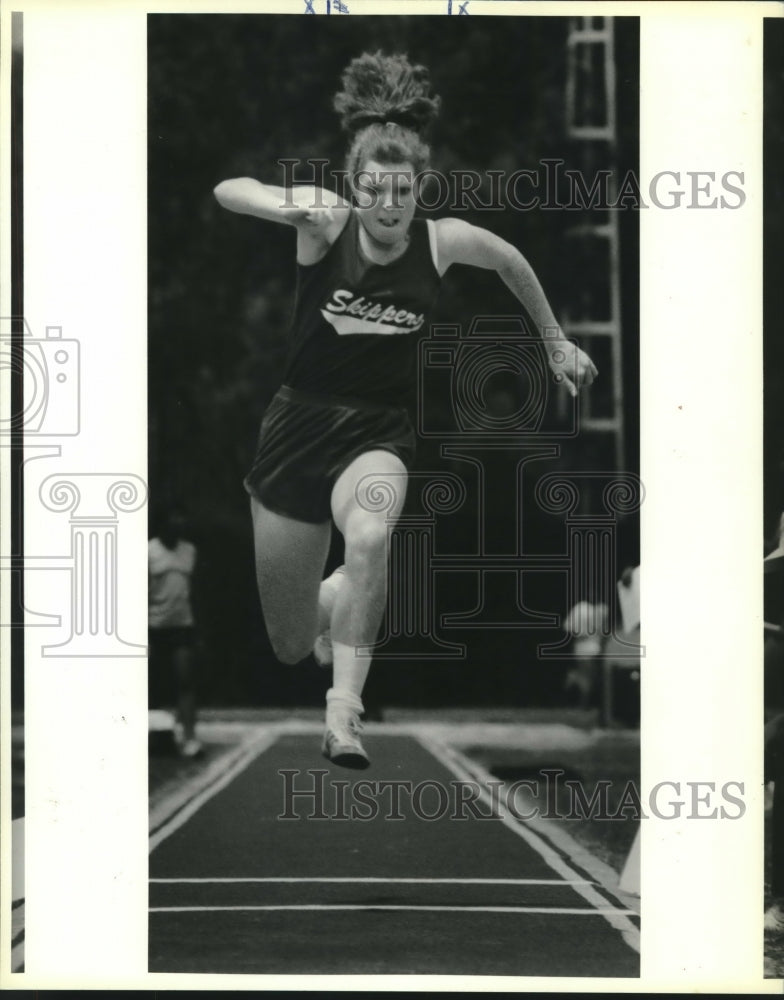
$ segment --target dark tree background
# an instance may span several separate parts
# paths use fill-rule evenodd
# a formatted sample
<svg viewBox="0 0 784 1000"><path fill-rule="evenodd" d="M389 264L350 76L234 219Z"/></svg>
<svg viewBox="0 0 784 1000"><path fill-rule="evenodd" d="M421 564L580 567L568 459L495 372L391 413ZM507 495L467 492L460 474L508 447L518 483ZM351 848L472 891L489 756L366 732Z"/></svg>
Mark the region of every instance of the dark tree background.
<svg viewBox="0 0 784 1000"><path fill-rule="evenodd" d="M566 19L506 17L307 17L300 15L152 15L148 17L149 385L149 471L153 513L174 503L185 506L201 558L196 603L203 640L205 698L219 703L320 703L328 678L314 666L282 668L271 654L256 601L247 497L242 487L263 410L280 382L294 283L294 231L223 211L211 193L219 180L244 174L282 185L281 158L322 158L341 169L346 146L330 104L344 66L364 50L404 51L429 67L434 91L442 96L443 108L432 134L433 166L441 171L534 169L547 156L574 163L575 151L564 136ZM469 658L461 663L378 664L372 676L380 697L398 704L448 702L542 703L558 698L553 666L536 664L535 644L560 638L555 626L547 631L468 630L455 638L468 644ZM575 276L564 265L564 228L573 220L560 210L468 212L465 217L518 245L534 267L558 315L567 307ZM637 212L621 212L627 452L626 469L638 471L638 269ZM467 325L476 314L519 314L518 304L494 274L454 267L447 276L435 319ZM638 27L635 19L615 20L620 133L616 155L618 176L638 166ZM562 527L528 504L527 538L544 553L564 550ZM526 601L542 612L563 613L566 596L562 580L544 575ZM594 467L610 462L600 447L584 438L577 450L564 449L563 468ZM472 605L458 578L441 587L442 610L462 610ZM425 469L444 467L436 446L423 440L418 464ZM460 553L467 522L453 518L451 544ZM626 528L628 559L636 559L636 522ZM335 540L332 562L340 558L340 539Z"/></svg>
<svg viewBox="0 0 784 1000"><path fill-rule="evenodd" d="M784 317L784 284L781 277L784 264L784 21L767 17L764 22L764 119L763 140L764 162L764 219L763 228L764 306L764 519L769 548L775 548L780 517L784 509L784 337L781 330Z"/></svg>

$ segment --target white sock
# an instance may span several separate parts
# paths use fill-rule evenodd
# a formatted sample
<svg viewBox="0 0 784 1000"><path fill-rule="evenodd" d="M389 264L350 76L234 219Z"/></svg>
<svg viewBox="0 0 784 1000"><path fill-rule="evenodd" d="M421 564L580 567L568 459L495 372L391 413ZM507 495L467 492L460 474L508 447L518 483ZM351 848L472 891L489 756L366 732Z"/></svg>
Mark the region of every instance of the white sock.
<svg viewBox="0 0 784 1000"><path fill-rule="evenodd" d="M327 706L329 707L336 704L343 704L360 713L364 712L364 707L360 697L349 690L337 690L331 687L327 692L326 696Z"/></svg>
<svg viewBox="0 0 784 1000"><path fill-rule="evenodd" d="M319 607L320 613L319 630L323 631L328 628L335 601L339 590L342 585L345 572L345 567L341 565L328 577L321 581L319 593Z"/></svg>
<svg viewBox="0 0 784 1000"><path fill-rule="evenodd" d="M369 671L372 657L371 653L360 653L355 645L350 645L333 639L332 647L333 653L333 690L346 691L360 699Z"/></svg>

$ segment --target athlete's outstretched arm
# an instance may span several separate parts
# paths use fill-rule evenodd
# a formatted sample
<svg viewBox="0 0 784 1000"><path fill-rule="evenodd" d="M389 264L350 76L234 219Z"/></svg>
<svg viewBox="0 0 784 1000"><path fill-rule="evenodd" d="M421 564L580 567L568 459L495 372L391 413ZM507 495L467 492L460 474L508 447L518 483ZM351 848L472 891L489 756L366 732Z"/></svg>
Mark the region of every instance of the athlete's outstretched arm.
<svg viewBox="0 0 784 1000"><path fill-rule="evenodd" d="M290 225L297 228L297 258L300 263L309 264L319 259L342 230L351 206L335 192L311 186L299 186L289 189L263 183L251 178L243 177L223 181L215 187L214 194L220 205L230 211L254 216L261 219Z"/></svg>
<svg viewBox="0 0 784 1000"><path fill-rule="evenodd" d="M489 231L454 218L437 220L438 256L442 273L452 264L465 264L496 271L512 292L525 308L541 334L548 333L545 343L553 371L561 375L571 394L576 395L581 386L591 384L598 372L588 355L566 340L533 269L518 249Z"/></svg>
<svg viewBox="0 0 784 1000"><path fill-rule="evenodd" d="M215 196L221 206L231 211L285 224L296 225L332 220L336 211L347 211L347 204L343 198L331 191L311 186L299 186L289 189L263 183L248 176L221 181L214 189Z"/></svg>

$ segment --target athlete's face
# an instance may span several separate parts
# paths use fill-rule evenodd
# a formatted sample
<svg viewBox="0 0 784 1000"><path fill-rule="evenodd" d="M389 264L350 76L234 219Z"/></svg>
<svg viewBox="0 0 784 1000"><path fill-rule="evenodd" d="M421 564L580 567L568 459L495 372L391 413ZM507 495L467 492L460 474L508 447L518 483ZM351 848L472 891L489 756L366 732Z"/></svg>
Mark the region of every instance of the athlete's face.
<svg viewBox="0 0 784 1000"><path fill-rule="evenodd" d="M405 240L416 208L414 196L414 169L411 163L395 164L384 164L369 159L354 179L354 192L358 214L368 234L376 241L387 246L392 246Z"/></svg>

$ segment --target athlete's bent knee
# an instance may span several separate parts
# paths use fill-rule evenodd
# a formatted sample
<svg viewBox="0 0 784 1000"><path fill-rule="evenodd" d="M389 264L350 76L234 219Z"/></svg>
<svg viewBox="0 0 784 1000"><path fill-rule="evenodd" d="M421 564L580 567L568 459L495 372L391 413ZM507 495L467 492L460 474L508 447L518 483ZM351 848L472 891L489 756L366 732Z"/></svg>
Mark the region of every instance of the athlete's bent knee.
<svg viewBox="0 0 784 1000"><path fill-rule="evenodd" d="M388 544L387 524L374 519L357 518L349 527L346 536L346 561L348 566L371 567L381 567L385 564Z"/></svg>

